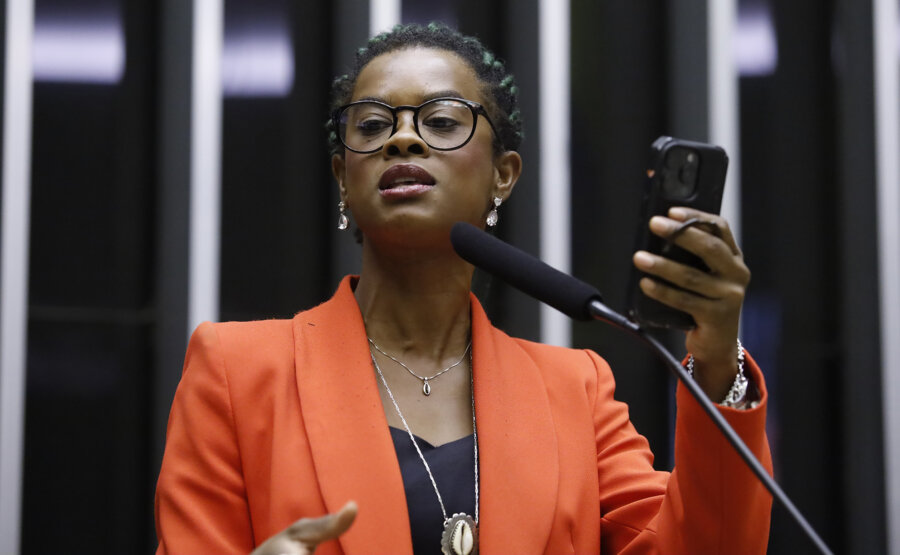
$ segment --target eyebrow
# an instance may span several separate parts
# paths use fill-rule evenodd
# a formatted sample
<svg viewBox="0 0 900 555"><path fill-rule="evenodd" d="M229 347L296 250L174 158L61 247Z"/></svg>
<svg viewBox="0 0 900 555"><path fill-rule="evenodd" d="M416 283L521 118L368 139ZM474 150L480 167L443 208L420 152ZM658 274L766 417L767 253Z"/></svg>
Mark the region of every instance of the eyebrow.
<svg viewBox="0 0 900 555"><path fill-rule="evenodd" d="M422 97L422 101L425 102L438 98L444 98L446 97L464 99L465 97L456 90L449 89L447 90L435 91L427 94ZM364 96L359 99L359 101L371 100L381 102L389 105L394 106L387 98L376 96Z"/></svg>

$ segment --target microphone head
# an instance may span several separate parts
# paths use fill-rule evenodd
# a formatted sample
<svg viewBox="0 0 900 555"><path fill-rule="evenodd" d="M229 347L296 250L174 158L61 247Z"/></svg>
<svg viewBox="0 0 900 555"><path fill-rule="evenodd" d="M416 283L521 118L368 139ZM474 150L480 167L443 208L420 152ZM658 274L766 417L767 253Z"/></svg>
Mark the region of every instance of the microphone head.
<svg viewBox="0 0 900 555"><path fill-rule="evenodd" d="M602 299L599 291L589 284L553 268L531 255L498 239L470 224L461 222L455 224L451 230L450 239L454 249L460 257L474 265L498 277L527 294L557 309L574 319L581 320L588 320L592 318L589 308L590 301Z"/></svg>

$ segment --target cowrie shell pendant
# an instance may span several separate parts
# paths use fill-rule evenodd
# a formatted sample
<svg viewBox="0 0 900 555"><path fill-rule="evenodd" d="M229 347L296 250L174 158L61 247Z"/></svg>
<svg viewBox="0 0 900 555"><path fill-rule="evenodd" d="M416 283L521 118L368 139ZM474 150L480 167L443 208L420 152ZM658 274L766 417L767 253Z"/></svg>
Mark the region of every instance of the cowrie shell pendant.
<svg viewBox="0 0 900 555"><path fill-rule="evenodd" d="M478 551L478 534L477 525L474 520L470 515L463 513L457 513L445 521L441 544L441 550L444 555L477 555Z"/></svg>

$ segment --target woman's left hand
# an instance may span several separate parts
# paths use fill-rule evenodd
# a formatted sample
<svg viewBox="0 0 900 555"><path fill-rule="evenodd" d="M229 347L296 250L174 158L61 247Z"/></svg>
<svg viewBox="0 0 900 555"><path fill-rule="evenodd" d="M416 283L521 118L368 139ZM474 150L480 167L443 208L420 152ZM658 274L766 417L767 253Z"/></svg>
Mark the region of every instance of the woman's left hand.
<svg viewBox="0 0 900 555"><path fill-rule="evenodd" d="M695 359L695 377L712 401L719 402L725 397L737 373L737 339L741 308L750 274L726 220L720 216L685 207L674 207L669 212L668 217L656 216L650 220L650 231L665 239L685 221L694 217L717 226L720 237L697 226L688 227L673 240L676 245L698 256L711 270L707 273L644 251L637 251L632 260L639 270L661 278L681 288L676 288L645 276L639 286L647 296L691 315L697 326L686 334L686 347Z"/></svg>

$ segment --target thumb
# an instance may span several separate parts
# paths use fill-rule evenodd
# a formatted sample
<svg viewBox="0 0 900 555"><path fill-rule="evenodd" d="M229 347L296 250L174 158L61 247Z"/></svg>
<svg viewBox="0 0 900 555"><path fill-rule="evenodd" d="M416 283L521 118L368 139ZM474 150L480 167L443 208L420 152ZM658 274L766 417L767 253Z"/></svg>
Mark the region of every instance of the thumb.
<svg viewBox="0 0 900 555"><path fill-rule="evenodd" d="M287 528L286 532L289 538L307 545L311 549L320 543L336 538L345 532L355 520L358 508L354 501L350 501L337 512L317 518L302 518Z"/></svg>

